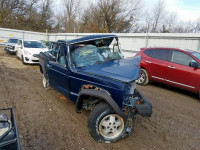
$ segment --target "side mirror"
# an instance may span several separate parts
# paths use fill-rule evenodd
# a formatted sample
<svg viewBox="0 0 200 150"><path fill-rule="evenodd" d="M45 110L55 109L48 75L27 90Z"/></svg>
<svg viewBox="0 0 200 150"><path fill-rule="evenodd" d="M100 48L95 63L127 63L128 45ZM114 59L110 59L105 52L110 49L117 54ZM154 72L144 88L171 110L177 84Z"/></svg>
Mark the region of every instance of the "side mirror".
<svg viewBox="0 0 200 150"><path fill-rule="evenodd" d="M199 68L199 66L197 62L189 62L189 65L190 67Z"/></svg>

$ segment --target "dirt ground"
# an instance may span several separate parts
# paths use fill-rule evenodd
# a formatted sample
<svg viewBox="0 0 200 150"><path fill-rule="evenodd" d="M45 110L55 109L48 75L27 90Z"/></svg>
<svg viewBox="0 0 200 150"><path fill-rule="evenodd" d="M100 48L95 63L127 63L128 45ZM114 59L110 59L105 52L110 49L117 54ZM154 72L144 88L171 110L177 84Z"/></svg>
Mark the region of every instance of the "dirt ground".
<svg viewBox="0 0 200 150"><path fill-rule="evenodd" d="M137 87L140 92L153 104L153 114L151 118L143 118L138 115L133 119L133 130L129 137L125 138L114 144L105 144L95 142L89 135L87 125L87 119L88 113L77 114L75 111L75 104L66 100L61 100L58 93L53 90L45 90L42 86L42 76L37 65L23 65L21 61L13 55L8 55L0 48L0 108L13 107L16 109L16 116L21 142L22 150L75 150L103 150L107 149L112 150L169 150L200 150L200 101L197 95L192 93L156 83L152 83L144 87Z"/></svg>

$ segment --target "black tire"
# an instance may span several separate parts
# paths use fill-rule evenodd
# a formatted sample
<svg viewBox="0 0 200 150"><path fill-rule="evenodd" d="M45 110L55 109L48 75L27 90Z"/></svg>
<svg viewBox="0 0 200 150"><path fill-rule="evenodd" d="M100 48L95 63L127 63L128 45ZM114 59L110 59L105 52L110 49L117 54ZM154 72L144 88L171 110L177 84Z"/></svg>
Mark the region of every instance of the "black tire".
<svg viewBox="0 0 200 150"><path fill-rule="evenodd" d="M114 112L112 108L106 103L102 102L98 104L92 109L92 110L88 118L88 124L89 132L92 138L98 142L111 143L118 141L119 139L123 137L125 130L125 120ZM113 117L114 116L116 120L114 121L117 121L115 125L114 123L111 124L110 118L108 119L105 118L107 117L111 117L111 116ZM105 130L112 130L105 136L104 134ZM103 125L104 122L108 122L107 124L107 128ZM119 126L115 127L117 123ZM120 125L119 125L119 121L122 124ZM116 118L120 118L119 120ZM103 123L102 122L103 120Z"/></svg>
<svg viewBox="0 0 200 150"><path fill-rule="evenodd" d="M10 54L8 49L7 51L6 49L6 54Z"/></svg>
<svg viewBox="0 0 200 150"><path fill-rule="evenodd" d="M143 86L148 84L149 83L149 79L147 71L145 69L141 69L141 73L139 78L140 79L136 80L136 82L138 85L142 85Z"/></svg>
<svg viewBox="0 0 200 150"><path fill-rule="evenodd" d="M25 66L26 63L25 63L23 55L22 56L22 62Z"/></svg>

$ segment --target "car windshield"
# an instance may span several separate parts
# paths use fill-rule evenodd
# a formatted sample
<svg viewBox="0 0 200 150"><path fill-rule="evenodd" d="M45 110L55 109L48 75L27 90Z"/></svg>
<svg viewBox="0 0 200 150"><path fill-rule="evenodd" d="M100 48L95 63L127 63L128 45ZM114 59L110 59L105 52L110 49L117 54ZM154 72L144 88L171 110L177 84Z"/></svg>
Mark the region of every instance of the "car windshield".
<svg viewBox="0 0 200 150"><path fill-rule="evenodd" d="M99 47L91 44L87 45L81 46L72 52L71 56L72 64L73 64L77 67L85 67L102 63L107 62L113 60L118 60L122 58L123 58L123 56L119 49L119 46L115 43L114 43L110 45L112 46L101 46Z"/></svg>
<svg viewBox="0 0 200 150"><path fill-rule="evenodd" d="M17 43L18 41L18 39L10 39L9 38L8 43Z"/></svg>
<svg viewBox="0 0 200 150"><path fill-rule="evenodd" d="M194 52L189 52L194 56L199 60L200 60L200 53L196 52L192 51Z"/></svg>
<svg viewBox="0 0 200 150"><path fill-rule="evenodd" d="M42 42L34 41L24 41L24 47L29 48L47 48L45 46Z"/></svg>

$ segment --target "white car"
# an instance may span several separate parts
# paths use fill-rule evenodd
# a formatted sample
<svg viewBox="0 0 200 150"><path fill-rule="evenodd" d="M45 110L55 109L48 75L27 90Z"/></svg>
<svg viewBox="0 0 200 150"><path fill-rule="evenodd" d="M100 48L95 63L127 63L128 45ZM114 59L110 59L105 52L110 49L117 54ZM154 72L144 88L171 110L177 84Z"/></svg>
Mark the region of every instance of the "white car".
<svg viewBox="0 0 200 150"><path fill-rule="evenodd" d="M44 52L49 50L48 49L42 42L34 40L25 40L19 39L16 46L17 52L16 50L16 55L21 59L22 59L23 64L29 63L30 64L37 64L39 63L39 59L38 57L40 52Z"/></svg>
<svg viewBox="0 0 200 150"><path fill-rule="evenodd" d="M6 44L4 49L7 53L14 54L16 53L16 47L18 40L18 38L11 38L11 40L10 38Z"/></svg>

